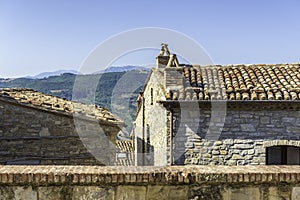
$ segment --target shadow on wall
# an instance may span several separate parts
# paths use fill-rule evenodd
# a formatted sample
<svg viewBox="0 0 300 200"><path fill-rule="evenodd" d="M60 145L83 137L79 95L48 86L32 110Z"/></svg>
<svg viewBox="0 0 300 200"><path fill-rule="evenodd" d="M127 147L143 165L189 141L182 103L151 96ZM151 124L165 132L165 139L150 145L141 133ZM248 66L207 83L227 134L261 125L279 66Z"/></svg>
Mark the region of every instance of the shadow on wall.
<svg viewBox="0 0 300 200"><path fill-rule="evenodd" d="M154 148L150 143L145 141L140 138L137 137L136 140L137 144L136 153L136 165L139 166L153 166L154 164Z"/></svg>

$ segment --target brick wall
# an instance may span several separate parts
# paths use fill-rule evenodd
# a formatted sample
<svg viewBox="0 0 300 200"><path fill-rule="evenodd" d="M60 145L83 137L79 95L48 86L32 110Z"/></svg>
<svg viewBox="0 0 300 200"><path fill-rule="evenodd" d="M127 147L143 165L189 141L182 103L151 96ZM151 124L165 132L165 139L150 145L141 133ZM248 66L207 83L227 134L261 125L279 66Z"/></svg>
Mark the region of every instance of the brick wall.
<svg viewBox="0 0 300 200"><path fill-rule="evenodd" d="M215 200L228 199L241 199L245 200L260 199L264 200L283 199L287 199L296 200L300 198L300 167L298 166L229 166L216 166L152 167L112 167L90 166L0 166L0 199L12 200L19 199L29 200L57 199L122 199L126 200L137 199L143 200L158 199L198 200L199 199Z"/></svg>

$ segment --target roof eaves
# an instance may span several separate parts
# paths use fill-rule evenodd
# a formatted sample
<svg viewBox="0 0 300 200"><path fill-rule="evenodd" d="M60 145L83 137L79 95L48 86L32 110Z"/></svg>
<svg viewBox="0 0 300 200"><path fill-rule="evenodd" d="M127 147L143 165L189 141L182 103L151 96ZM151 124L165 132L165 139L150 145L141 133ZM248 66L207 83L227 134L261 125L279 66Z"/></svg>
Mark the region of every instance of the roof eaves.
<svg viewBox="0 0 300 200"><path fill-rule="evenodd" d="M193 106L196 102L199 106L209 106L213 104L217 105L219 103L222 105L234 106L236 105L240 106L241 105L260 105L276 107L280 107L283 105L286 107L294 107L293 105L297 104L296 108L300 110L300 100L162 100L157 102L165 106L175 105L176 106L185 105L189 105ZM251 109L251 107L248 108Z"/></svg>

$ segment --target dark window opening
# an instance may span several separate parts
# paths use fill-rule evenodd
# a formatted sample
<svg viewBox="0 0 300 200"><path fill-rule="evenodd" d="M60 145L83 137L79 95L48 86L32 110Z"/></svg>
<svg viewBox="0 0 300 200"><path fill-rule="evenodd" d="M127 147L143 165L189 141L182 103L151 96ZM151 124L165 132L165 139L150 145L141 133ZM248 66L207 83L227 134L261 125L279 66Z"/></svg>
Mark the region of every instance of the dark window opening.
<svg viewBox="0 0 300 200"><path fill-rule="evenodd" d="M270 147L267 147L266 150L266 164L269 165L300 165L300 147L288 146L274 146Z"/></svg>
<svg viewBox="0 0 300 200"><path fill-rule="evenodd" d="M149 153L150 153L150 128L149 124L147 124L146 135L146 152Z"/></svg>
<svg viewBox="0 0 300 200"><path fill-rule="evenodd" d="M152 87L150 92L151 94L150 93L151 96L151 105L153 105L153 89Z"/></svg>

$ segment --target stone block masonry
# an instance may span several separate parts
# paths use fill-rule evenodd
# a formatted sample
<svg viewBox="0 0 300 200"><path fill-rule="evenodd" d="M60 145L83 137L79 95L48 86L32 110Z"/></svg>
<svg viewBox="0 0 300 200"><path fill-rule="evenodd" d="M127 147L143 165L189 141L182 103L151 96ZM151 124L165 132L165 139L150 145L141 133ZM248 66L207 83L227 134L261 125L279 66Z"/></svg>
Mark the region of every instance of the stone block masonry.
<svg viewBox="0 0 300 200"><path fill-rule="evenodd" d="M211 118L212 113L211 108L204 105L197 110L189 107L184 107L185 104L181 103L181 108L174 108L173 112L175 119L175 125L173 130L174 134L173 140L174 160L175 165L262 165L266 165L266 148L272 146L287 145L289 146L300 147L300 126L299 119L300 114L298 104L289 103L289 105L280 103L258 103L254 105L250 105L244 103L233 103L229 104L226 113L226 117L222 118ZM215 140L207 139L208 132L212 133L215 130Z"/></svg>
<svg viewBox="0 0 300 200"><path fill-rule="evenodd" d="M160 64L165 63L167 57L161 57L163 50L157 58L158 67L152 70L143 90L143 96L146 100L143 108L144 112L143 116L139 113L140 120L136 120L136 126L143 127L142 122L147 121L150 141L153 151L153 165L157 166L166 165L248 165L283 164L287 163L294 164L299 164L298 155L300 151L298 140L300 140L300 111L299 64L281 64L229 65L225 66L215 65L187 65L183 64L164 67ZM162 124L165 129L157 130ZM156 99L150 103L146 99ZM293 151L296 156L289 156ZM163 156L163 150L167 156ZM280 151L282 155L275 152Z"/></svg>
<svg viewBox="0 0 300 200"><path fill-rule="evenodd" d="M136 199L143 200L170 199L187 200L205 199L209 200L252 199L266 200L281 199L299 200L300 196L300 166L203 166L139 167L112 167L90 166L0 166L0 199L13 200L17 199L28 200L42 200L47 199L64 200L111 199L118 199L129 200Z"/></svg>
<svg viewBox="0 0 300 200"><path fill-rule="evenodd" d="M29 104L22 104L10 98L0 96L0 164L17 164L46 165L50 164L71 165L104 165L103 160L111 165L115 165L115 155L108 155L107 150L109 147L112 153L114 145L110 145L109 140L110 135L116 135L119 131L119 127L108 124L99 125L99 120L76 119L76 128L72 114L64 112L59 112L52 109L48 110L38 107L34 107ZM90 152L96 152L100 154L99 157L103 158L102 161L97 160Z"/></svg>

